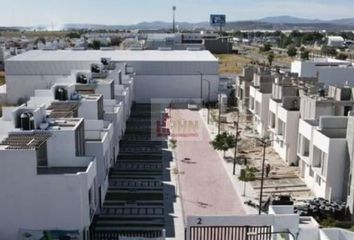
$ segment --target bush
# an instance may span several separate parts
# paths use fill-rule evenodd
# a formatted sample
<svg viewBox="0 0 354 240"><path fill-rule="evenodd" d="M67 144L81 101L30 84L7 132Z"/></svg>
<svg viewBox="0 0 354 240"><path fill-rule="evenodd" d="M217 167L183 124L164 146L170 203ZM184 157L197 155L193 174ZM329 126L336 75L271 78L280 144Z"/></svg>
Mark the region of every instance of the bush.
<svg viewBox="0 0 354 240"><path fill-rule="evenodd" d="M287 53L289 57L295 57L297 54L297 50L295 46L293 45L292 45L288 47Z"/></svg>
<svg viewBox="0 0 354 240"><path fill-rule="evenodd" d="M327 46L323 46L321 50L322 53L326 55L335 56L337 55L337 51L335 47Z"/></svg>
<svg viewBox="0 0 354 240"><path fill-rule="evenodd" d="M268 52L272 50L271 45L267 43L265 43L263 47L260 48L260 52Z"/></svg>
<svg viewBox="0 0 354 240"><path fill-rule="evenodd" d="M348 58L347 54L343 53L339 53L336 58L336 59L341 60L346 60Z"/></svg>

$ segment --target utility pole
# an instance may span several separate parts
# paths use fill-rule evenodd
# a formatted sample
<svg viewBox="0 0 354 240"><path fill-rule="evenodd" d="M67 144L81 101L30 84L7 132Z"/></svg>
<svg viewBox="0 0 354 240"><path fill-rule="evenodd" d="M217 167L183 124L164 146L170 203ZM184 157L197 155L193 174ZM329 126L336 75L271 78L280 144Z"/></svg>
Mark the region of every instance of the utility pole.
<svg viewBox="0 0 354 240"><path fill-rule="evenodd" d="M239 111L237 111L237 123L236 121L234 122L235 126L235 147L234 151L233 168L233 175L236 175L236 168L237 156L237 152L238 138L239 122Z"/></svg>
<svg viewBox="0 0 354 240"><path fill-rule="evenodd" d="M176 28L175 24L176 26L175 21L175 16L176 6L174 6L172 7L173 13L173 33L175 33Z"/></svg>
<svg viewBox="0 0 354 240"><path fill-rule="evenodd" d="M219 100L219 108L218 123L218 136L220 134L220 130L221 120L221 95L219 92L219 98L218 96Z"/></svg>
<svg viewBox="0 0 354 240"><path fill-rule="evenodd" d="M210 119L210 98L211 88L211 84L209 80L208 82L208 104L207 111L208 109L207 114L208 114L207 118L207 122L209 125Z"/></svg>
<svg viewBox="0 0 354 240"><path fill-rule="evenodd" d="M259 215L263 214L262 213L262 201L263 193L264 177L264 169L265 161L266 145L267 144L264 140L260 140L262 144L263 150L262 168L261 179L261 187L260 192L259 209Z"/></svg>
<svg viewBox="0 0 354 240"><path fill-rule="evenodd" d="M200 95L201 103L203 106L203 74L204 73L200 72Z"/></svg>

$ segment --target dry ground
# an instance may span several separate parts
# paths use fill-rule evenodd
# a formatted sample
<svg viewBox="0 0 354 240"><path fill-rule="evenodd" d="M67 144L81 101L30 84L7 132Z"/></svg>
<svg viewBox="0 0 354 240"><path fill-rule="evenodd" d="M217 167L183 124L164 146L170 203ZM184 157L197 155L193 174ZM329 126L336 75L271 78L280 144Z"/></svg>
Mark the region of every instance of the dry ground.
<svg viewBox="0 0 354 240"><path fill-rule="evenodd" d="M25 36L30 38L37 37L44 37L55 38L60 37L58 38L65 37L68 32L60 31L27 31L25 32L2 32L1 31L0 36L5 37L18 37Z"/></svg>
<svg viewBox="0 0 354 240"><path fill-rule="evenodd" d="M0 85L6 84L5 83L5 73L2 71L0 71Z"/></svg>
<svg viewBox="0 0 354 240"><path fill-rule="evenodd" d="M215 55L219 60L219 73L222 74L238 74L242 73L242 70L244 66L250 63L253 60L248 57L243 55L229 54L217 54L219 55Z"/></svg>

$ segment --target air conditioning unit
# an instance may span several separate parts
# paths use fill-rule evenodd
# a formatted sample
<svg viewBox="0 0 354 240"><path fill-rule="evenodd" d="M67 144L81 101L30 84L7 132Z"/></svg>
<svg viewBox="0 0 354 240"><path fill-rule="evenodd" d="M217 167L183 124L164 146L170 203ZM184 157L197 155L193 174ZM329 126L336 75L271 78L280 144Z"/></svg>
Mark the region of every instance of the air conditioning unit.
<svg viewBox="0 0 354 240"><path fill-rule="evenodd" d="M34 118L32 113L30 112L24 112L19 116L20 126L21 130L28 131L34 129Z"/></svg>
<svg viewBox="0 0 354 240"><path fill-rule="evenodd" d="M68 94L67 89L66 89L63 87L58 87L55 91L55 99L60 101L64 101L68 100Z"/></svg>
<svg viewBox="0 0 354 240"><path fill-rule="evenodd" d="M91 67L91 72L94 73L101 73L103 69L101 65L97 64L92 64Z"/></svg>
<svg viewBox="0 0 354 240"><path fill-rule="evenodd" d="M88 84L89 78L87 74L83 73L78 73L76 77L76 83L84 84Z"/></svg>
<svg viewBox="0 0 354 240"><path fill-rule="evenodd" d="M109 58L101 58L101 62L104 66L108 66L111 62L111 59Z"/></svg>

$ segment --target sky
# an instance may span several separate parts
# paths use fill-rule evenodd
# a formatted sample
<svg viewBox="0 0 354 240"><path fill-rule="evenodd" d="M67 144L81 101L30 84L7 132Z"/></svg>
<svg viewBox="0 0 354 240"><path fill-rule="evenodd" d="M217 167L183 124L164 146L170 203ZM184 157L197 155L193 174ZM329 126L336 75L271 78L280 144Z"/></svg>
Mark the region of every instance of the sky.
<svg viewBox="0 0 354 240"><path fill-rule="evenodd" d="M123 0L32 0L0 0L0 26L22 26L51 25L60 26L67 23L81 23L96 24L119 25L133 24L145 21L171 21L172 15L172 6L176 5L177 9L176 14L177 21L197 22L208 21L210 13L221 13L227 15L227 21L238 20L253 20L270 16L289 15L297 17L324 19L349 18L354 17L354 0Z"/></svg>

